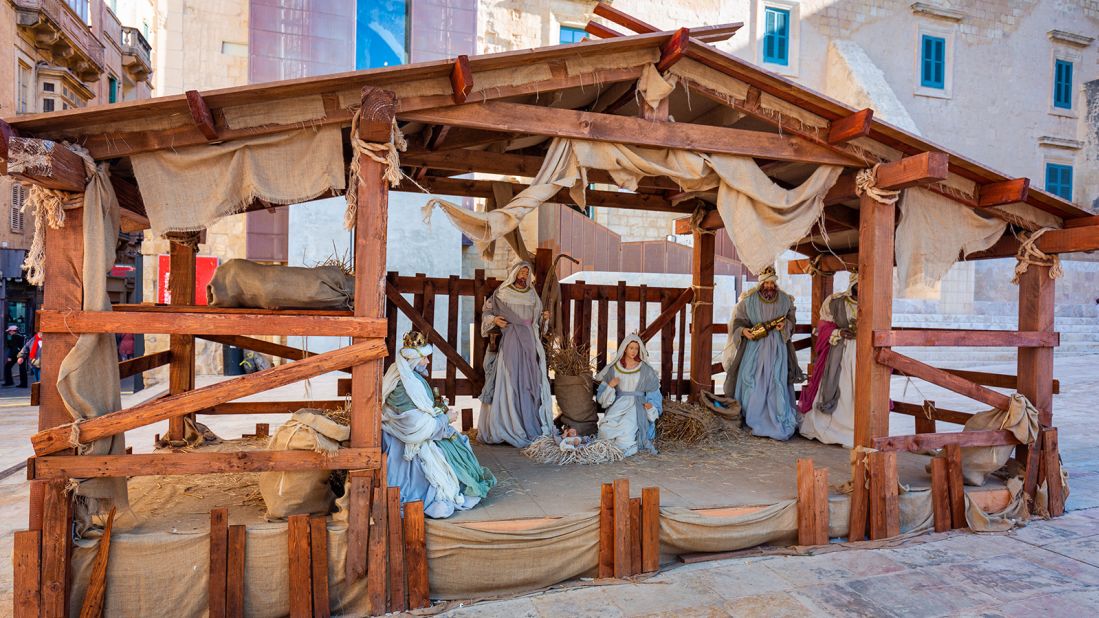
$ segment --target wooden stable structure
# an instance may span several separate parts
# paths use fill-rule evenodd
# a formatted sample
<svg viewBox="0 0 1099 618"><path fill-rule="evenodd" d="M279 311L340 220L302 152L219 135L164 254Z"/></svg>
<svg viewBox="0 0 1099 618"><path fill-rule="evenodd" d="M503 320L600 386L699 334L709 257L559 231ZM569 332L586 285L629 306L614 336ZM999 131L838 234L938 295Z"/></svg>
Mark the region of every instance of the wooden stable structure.
<svg viewBox="0 0 1099 618"><path fill-rule="evenodd" d="M896 533L896 485L890 482L890 451L1015 443L1007 432L938 433L935 422L965 423L966 414L933 409L916 436L889 436L890 373L900 371L994 406L1006 406L1006 397L985 386L1008 386L1027 396L1040 409L1044 448L1019 446L1018 457L1027 463L1027 492L1033 495L1041 473L1053 479L1057 441L1052 416L1055 284L1047 267L1033 266L1020 278L1018 331L896 330L891 323L895 206L856 193L854 172L875 166L882 190L924 186L983 214L1008 220L1010 229L992 249L968 259L1014 256L1019 245L1014 234L1051 226L1036 246L1050 254L1099 249L1099 219L1059 198L874 119L871 110L854 110L707 45L736 31L736 26L661 31L601 4L597 13L635 36L593 22L588 29L600 41L256 85L7 119L0 144L4 171L20 181L80 196L87 181L81 159L62 142L81 144L96 161L109 162L126 230L145 230L149 220L127 158L132 155L272 135L300 129L300 123L231 128L225 110L251 105L277 110L304 98L318 99L326 112L312 124L342 126L347 152L352 116L361 108L358 139L387 143L394 118L411 143L400 159L407 179L397 189L481 197L494 191L487 181L452 178L474 172L529 178L539 172L548 138L561 137L750 156L778 185L796 186L821 163L848 168L826 197L823 224L794 249L813 259L792 264L790 272L811 273L813 317L832 288L833 273L858 265L860 277L856 443L884 452L855 471L871 477L869 495L857 481L850 538L880 538ZM433 296L442 292L472 297L477 308L493 286L480 274L472 281L386 275L387 187L382 163L360 156L354 239L355 311L219 309L194 306L194 249L172 242L172 306L115 306L112 312L81 311L83 237L79 207L69 210L64 227L46 230L46 295L39 318L45 340L38 433L32 439L30 523L16 541L16 616L69 614L71 520L70 479L322 468L350 470L350 511L346 565L348 579L368 578L372 612L385 611L387 565L393 556L385 488L380 485L380 378L396 339L394 314L403 312L419 327L429 325ZM170 350L127 362L128 372L169 364L169 396L80 423L80 442L104 438L159 421L171 421L170 439L181 439L186 415L290 411L303 402L243 405L232 400L335 370L350 370L351 444L332 455L309 452L202 452L81 456L71 454L72 420L56 388L58 367L81 333L168 333ZM724 225L716 211L694 199L682 203L679 187L666 178L649 178L634 192L588 191L590 205L685 214L676 231L694 234L692 288L674 291L632 286L563 285L575 339L589 340L594 311L598 357L606 358L609 302L623 315L627 302L659 302L662 311L650 321L638 305L647 336L660 335L667 391L692 397L713 387L713 336L723 330L713 314L714 233ZM938 370L890 350L898 345L1018 346L1017 377ZM274 368L195 389L194 362L196 336L297 360ZM453 397L479 389L480 340L471 364L458 353L455 327L444 336L425 328L449 362L442 389ZM657 110L638 105L634 85L649 63L663 71L689 67L692 75ZM262 335L350 336L354 345L315 355L253 338ZM312 524L298 520L291 536L302 555L308 553ZM611 487L615 518L622 517L629 489ZM294 616L320 610L318 592L295 607ZM822 231L841 241L823 254L818 248ZM806 522L819 506L819 497L806 501ZM918 415L923 411L897 404L893 412ZM607 175L592 171L591 182L611 182ZM680 375L673 378L671 360L678 354ZM624 558L611 563L616 576L627 562ZM819 524L806 538L821 542ZM809 469L806 486L821 486ZM257 201L248 210L273 207Z"/></svg>

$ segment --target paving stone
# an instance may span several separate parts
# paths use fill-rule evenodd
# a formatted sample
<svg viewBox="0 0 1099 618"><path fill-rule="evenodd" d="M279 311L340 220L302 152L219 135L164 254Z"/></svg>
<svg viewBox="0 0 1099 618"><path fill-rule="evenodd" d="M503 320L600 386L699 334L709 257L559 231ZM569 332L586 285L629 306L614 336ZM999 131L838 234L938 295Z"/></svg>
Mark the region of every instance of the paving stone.
<svg viewBox="0 0 1099 618"><path fill-rule="evenodd" d="M670 611L694 607L718 606L723 600L717 593L689 578L669 578L654 578L642 583L615 586L613 593L607 593L616 607L629 617L649 614L660 611Z"/></svg>
<svg viewBox="0 0 1099 618"><path fill-rule="evenodd" d="M1095 566L1099 566L1099 536L1092 536L1056 543L1046 544L1043 549Z"/></svg>
<svg viewBox="0 0 1099 618"><path fill-rule="evenodd" d="M790 586L788 582L770 570L764 567L762 563L757 562L748 564L738 564L716 567L690 574L692 579L712 590L725 599L734 599L764 593L782 591Z"/></svg>
<svg viewBox="0 0 1099 618"><path fill-rule="evenodd" d="M804 557L787 557L783 560L767 563L766 567L795 587L831 583L842 580L903 571L907 568L879 550L855 550L853 551L839 551Z"/></svg>
<svg viewBox="0 0 1099 618"><path fill-rule="evenodd" d="M620 586L591 586L545 594L531 599L534 607L542 618L587 618L610 617L623 616L622 612L611 603L611 595L616 594Z"/></svg>
<svg viewBox="0 0 1099 618"><path fill-rule="evenodd" d="M829 616L857 617L868 616L893 616L892 612L870 601L850 588L837 582L830 585L822 585L798 588L789 593L811 609Z"/></svg>
<svg viewBox="0 0 1099 618"><path fill-rule="evenodd" d="M1081 584L1071 577L1054 570L1046 568L1017 556L1006 556L980 560L972 563L962 563L945 566L935 570L960 586L986 593L998 599L1008 601L1060 590L1074 590L1080 588Z"/></svg>
<svg viewBox="0 0 1099 618"><path fill-rule="evenodd" d="M746 618L798 618L815 615L827 615L813 610L802 603L792 595L783 593L767 593L769 594L756 595L727 601L724 606L728 615Z"/></svg>
<svg viewBox="0 0 1099 618"><path fill-rule="evenodd" d="M1043 522L1039 526L1037 521L1009 533L1009 537L1028 543L1041 546L1062 541L1076 539L1090 536L1099 535L1099 523L1094 519L1084 515L1087 511L1068 512L1062 517Z"/></svg>
<svg viewBox="0 0 1099 618"><path fill-rule="evenodd" d="M890 559L903 565L916 567L961 562L966 562L1028 550L1031 546L1004 535L980 534L960 534L931 542L881 550Z"/></svg>
<svg viewBox="0 0 1099 618"><path fill-rule="evenodd" d="M1083 591L1037 596L1007 603L998 608L999 615L1009 618L1031 618L1038 616L1045 618L1082 618L1099 615L1099 590Z"/></svg>
<svg viewBox="0 0 1099 618"><path fill-rule="evenodd" d="M1072 579L1082 586L1093 586L1099 588L1099 568L1072 558L1054 552L1045 548L1036 548L1035 552L1029 552L1019 555L1021 559L1039 566L1062 574Z"/></svg>
<svg viewBox="0 0 1099 618"><path fill-rule="evenodd" d="M955 584L941 574L928 569L921 569L851 581L844 584L872 604L894 616L906 618L916 618L949 615L960 611L993 604L997 598L983 592Z"/></svg>
<svg viewBox="0 0 1099 618"><path fill-rule="evenodd" d="M476 604L448 611L442 615L455 618L464 617L491 618L541 618L530 599L523 598Z"/></svg>

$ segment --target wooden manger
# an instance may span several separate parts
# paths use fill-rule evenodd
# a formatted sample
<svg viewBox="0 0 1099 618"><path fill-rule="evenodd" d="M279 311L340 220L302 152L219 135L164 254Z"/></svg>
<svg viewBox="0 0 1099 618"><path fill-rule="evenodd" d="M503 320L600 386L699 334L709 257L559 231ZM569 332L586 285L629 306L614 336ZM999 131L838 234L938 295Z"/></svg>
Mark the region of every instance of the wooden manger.
<svg viewBox="0 0 1099 618"><path fill-rule="evenodd" d="M66 192L76 202L85 189L84 163L64 142L80 144L97 162L109 162L125 231L149 228L141 193L126 161L134 155L299 131L299 122L234 128L226 113L242 106L288 107L305 96L325 110L313 126L340 126L347 145L353 116L361 109L356 138L369 143L387 143L395 119L410 137L400 190L416 190L409 178L434 193L483 197L496 190L485 182L452 177L475 171L528 179L538 174L548 138L561 137L752 157L779 186L795 186L823 163L847 168L826 197L822 221L794 249L811 258L790 264L790 273L811 275L813 323L838 271L858 266L862 299L857 337L856 444L879 451L855 466L849 537L884 538L898 533L895 452L945 448L945 463L932 464L937 526L959 527L956 452L966 445L1013 445L1026 468L1026 494L1048 481L1051 515L1063 511L1053 412L1054 284L1047 266L1032 266L1019 280L1019 330L1004 332L898 330L891 323L896 206L856 193L855 172L876 166L879 189L927 188L963 206L1010 223L1002 241L973 259L1014 256L1020 245L1014 234L1052 226L1035 244L1047 255L1099 249L1099 219L1063 200L907 133L721 52L706 43L735 33L736 26L662 31L601 4L597 13L635 36L595 22L588 29L599 41L234 88L0 121L2 171L25 183ZM422 521L398 524L382 472L380 382L397 340L397 314L424 330L448 363L438 387L452 399L480 391L484 342L474 335L469 359L461 354L457 302L450 302L444 332L433 328L437 298L471 299L475 317L496 283L479 271L473 279L412 277L386 272L387 187L384 163L359 155L354 241L355 311L217 309L194 306L194 248L172 242L171 306L117 306L110 312L82 311L83 232L79 207L68 210L64 227L46 229L46 281L40 321L44 340L38 433L32 439L30 523L16 541L15 615L69 615L72 500L65 490L69 479L321 468L348 470L350 495L345 576L350 581L368 578L370 612L404 608L386 590L426 598L425 581L401 579L401 568L421 550L406 543L424 536ZM168 364L168 396L80 423L81 443L168 419L170 440L182 439L188 415L290 412L302 406L338 407L342 401L236 402L244 396L332 371L349 371L351 445L334 453L171 453L81 456L72 453L72 420L56 387L60 364L81 333L167 333L170 349L121 363L122 377ZM725 223L707 202L687 196L668 178L646 178L635 192L589 191L589 203L602 207L684 214L675 231L694 236L691 287L680 289L578 282L562 285L566 330L576 342L594 341L596 363L607 361L612 305L620 340L634 305L644 339L658 338L665 393L694 400L714 386L714 338L726 329L713 314L715 234ZM965 423L966 413L890 401L890 373L917 377L992 406L1004 405L1006 396L987 387L1014 388L1041 410L1042 438L1032 445L1018 445L1004 432L939 433L936 423ZM616 541L605 545L600 573L638 573L637 560L622 553L640 548L642 571L653 567L654 497L632 507L626 486L609 488ZM899 345L1007 345L1020 349L1016 377L935 369L891 350ZM195 337L290 359L289 364L195 389ZM214 615L239 615L240 532L218 521L217 579L209 602ZM827 483L810 462L802 464L804 543L826 541ZM634 85L647 65L693 74L656 110L638 104ZM318 355L255 337L304 334L353 337L351 346ZM328 612L323 572L311 571L309 586L297 588L291 615ZM324 555L323 525L296 519L290 536L299 557ZM890 411L918 417L916 436L889 436ZM636 510L644 523L641 545L624 536ZM821 252L821 234L840 232L847 240ZM593 169L590 182L610 183L609 175ZM133 118L147 119L155 129L133 128ZM543 251L536 262L544 275L549 259ZM521 66L531 69L520 76L501 78ZM274 207L257 201L248 210ZM797 343L811 349L812 335ZM572 203L564 190L555 199Z"/></svg>

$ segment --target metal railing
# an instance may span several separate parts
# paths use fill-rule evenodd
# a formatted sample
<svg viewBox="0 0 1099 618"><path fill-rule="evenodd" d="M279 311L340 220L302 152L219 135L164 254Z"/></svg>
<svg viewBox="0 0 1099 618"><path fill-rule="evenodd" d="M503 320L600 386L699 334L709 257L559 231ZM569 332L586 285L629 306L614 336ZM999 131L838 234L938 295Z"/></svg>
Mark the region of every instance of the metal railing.
<svg viewBox="0 0 1099 618"><path fill-rule="evenodd" d="M133 27L125 26L122 29L121 40L123 53L129 55L134 55L145 63L145 65L151 68L151 46L144 37L139 29Z"/></svg>
<svg viewBox="0 0 1099 618"><path fill-rule="evenodd" d="M102 71L104 64L104 46L95 36L85 22L62 0L11 0L17 11L26 12L38 11L50 21L83 53Z"/></svg>

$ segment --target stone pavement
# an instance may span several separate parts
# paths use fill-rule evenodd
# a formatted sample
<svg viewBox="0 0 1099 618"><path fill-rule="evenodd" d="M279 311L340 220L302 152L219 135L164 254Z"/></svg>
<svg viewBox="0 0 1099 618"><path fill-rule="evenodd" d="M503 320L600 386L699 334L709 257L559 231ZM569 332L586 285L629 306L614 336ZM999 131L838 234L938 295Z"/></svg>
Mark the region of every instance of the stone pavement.
<svg viewBox="0 0 1099 618"><path fill-rule="evenodd" d="M1079 618L1099 615L1099 452L1093 401L1099 393L1099 373L1095 369L1096 356L1057 359L1055 372L1062 385L1062 394L1055 397L1054 412L1065 469L1069 471L1071 492L1067 515L1050 521L1040 521L1007 533L978 534L965 532L923 535L888 549L841 549L808 556L764 555L758 550L746 550L743 557L690 565L671 565L658 575L638 583L574 586L511 599L451 608L442 615L520 618L644 616L667 616L677 618L729 616L761 617L842 616L886 616L909 617L959 616L1001 617L1028 616ZM912 401L930 398L945 408L973 410L973 406L942 390L921 383L918 391L899 380L893 385L894 398ZM911 433L911 418L891 415L891 433ZM1014 366L992 365L966 368L1014 374Z"/></svg>

